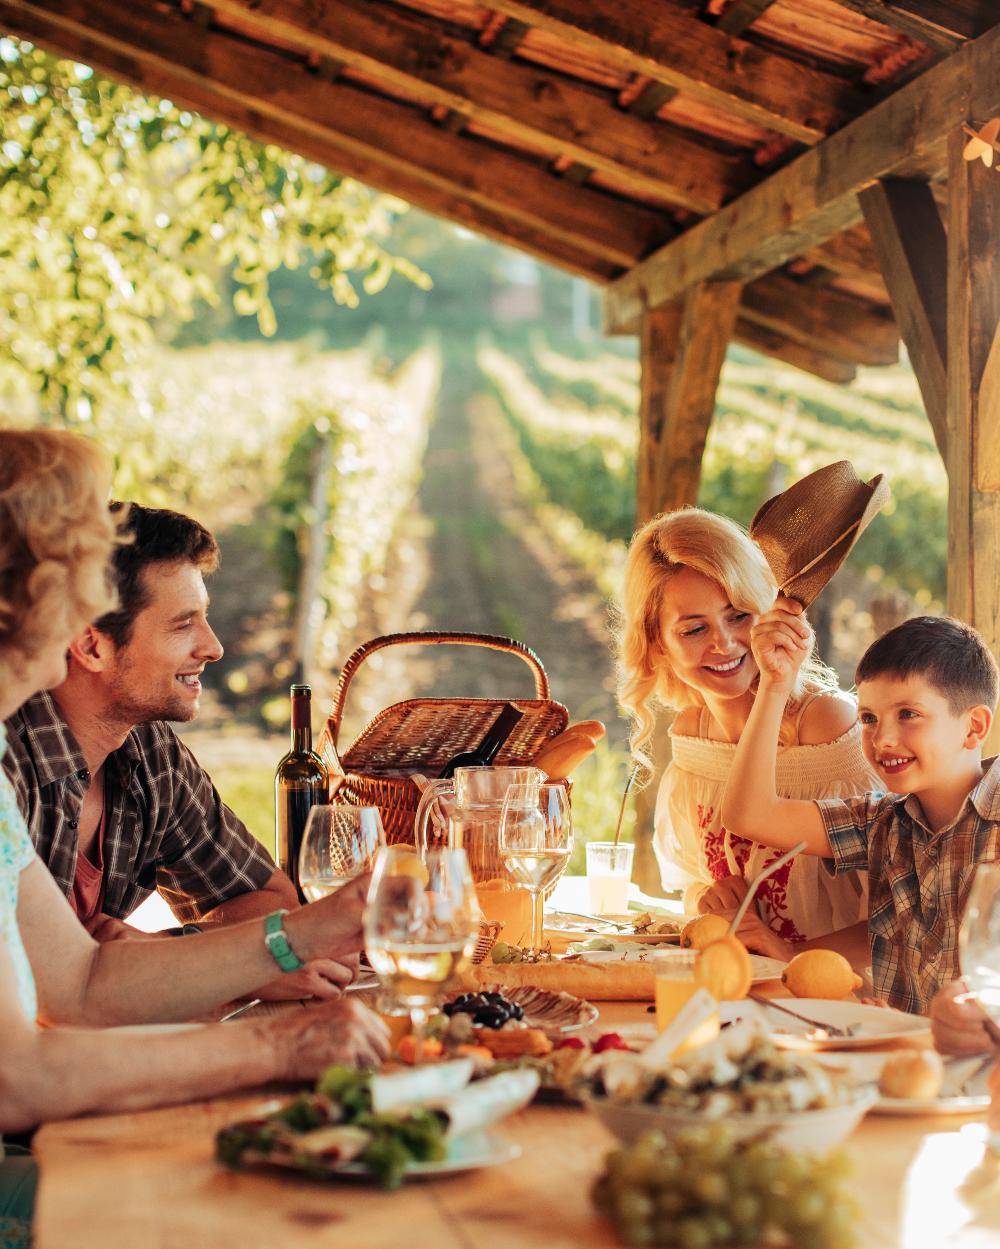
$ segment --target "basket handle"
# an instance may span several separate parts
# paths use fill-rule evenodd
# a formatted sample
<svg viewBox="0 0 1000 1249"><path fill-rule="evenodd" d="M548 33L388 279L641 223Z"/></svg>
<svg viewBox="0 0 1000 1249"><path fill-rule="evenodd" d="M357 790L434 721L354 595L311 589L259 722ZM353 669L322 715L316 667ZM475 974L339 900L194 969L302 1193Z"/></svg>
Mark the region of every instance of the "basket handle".
<svg viewBox="0 0 1000 1249"><path fill-rule="evenodd" d="M532 669L537 699L549 700L549 682L540 658L529 646L513 639L497 635L441 631L417 631L379 636L364 643L349 656L344 665L336 689L327 724L333 743L337 744L348 689L354 676L364 660L377 651L386 647L404 644L427 645L451 644L481 647L517 655Z"/></svg>

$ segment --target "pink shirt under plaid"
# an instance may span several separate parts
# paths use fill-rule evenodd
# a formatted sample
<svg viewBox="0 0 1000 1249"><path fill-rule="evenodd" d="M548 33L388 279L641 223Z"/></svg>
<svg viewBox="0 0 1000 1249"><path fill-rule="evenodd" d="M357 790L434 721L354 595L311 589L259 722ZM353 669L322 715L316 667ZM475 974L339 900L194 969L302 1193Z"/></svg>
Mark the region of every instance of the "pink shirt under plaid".
<svg viewBox="0 0 1000 1249"><path fill-rule="evenodd" d="M984 761L985 775L969 794L953 822L935 834L927 825L919 799L912 795L899 796L871 793L856 798L816 800L832 846L834 872L867 868L869 873L869 932L875 993L896 1008L926 1014L937 989L959 976L958 930L978 863L1000 860L1000 758Z"/></svg>

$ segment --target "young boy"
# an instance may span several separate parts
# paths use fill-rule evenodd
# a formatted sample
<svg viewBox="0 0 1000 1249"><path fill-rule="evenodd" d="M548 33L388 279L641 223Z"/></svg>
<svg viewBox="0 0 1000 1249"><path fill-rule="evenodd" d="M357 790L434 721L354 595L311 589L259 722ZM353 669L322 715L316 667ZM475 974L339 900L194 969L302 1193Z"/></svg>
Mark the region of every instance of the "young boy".
<svg viewBox="0 0 1000 1249"><path fill-rule="evenodd" d="M917 617L888 632L866 651L856 671L864 754L885 784L885 791L843 800L796 801L778 798L774 783L778 728L795 673L812 646L812 635L797 603L782 598L754 627L751 646L760 670L759 689L737 751L722 805L722 821L732 832L784 850L805 840L807 852L830 858L832 871L869 870L869 934L876 994L899 1009L926 1014L937 989L958 976L958 931L977 863L1000 859L1000 761L982 761L982 745L989 732L997 699L998 667L976 630L953 619Z"/></svg>

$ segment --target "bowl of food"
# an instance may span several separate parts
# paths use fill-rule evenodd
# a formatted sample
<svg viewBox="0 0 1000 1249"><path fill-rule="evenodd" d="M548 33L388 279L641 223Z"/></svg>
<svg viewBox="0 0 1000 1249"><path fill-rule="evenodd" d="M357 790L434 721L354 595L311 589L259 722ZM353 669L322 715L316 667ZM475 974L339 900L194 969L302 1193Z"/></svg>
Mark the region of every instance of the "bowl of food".
<svg viewBox="0 0 1000 1249"><path fill-rule="evenodd" d="M875 1099L873 1091L842 1086L827 1071L804 1056L783 1051L761 1034L736 1038L722 1037L657 1070L650 1070L636 1056L612 1053L589 1079L580 1094L585 1105L613 1135L630 1144L648 1131L658 1131L668 1139L713 1122L725 1122L739 1139L766 1137L785 1149L816 1153L834 1148L851 1134Z"/></svg>

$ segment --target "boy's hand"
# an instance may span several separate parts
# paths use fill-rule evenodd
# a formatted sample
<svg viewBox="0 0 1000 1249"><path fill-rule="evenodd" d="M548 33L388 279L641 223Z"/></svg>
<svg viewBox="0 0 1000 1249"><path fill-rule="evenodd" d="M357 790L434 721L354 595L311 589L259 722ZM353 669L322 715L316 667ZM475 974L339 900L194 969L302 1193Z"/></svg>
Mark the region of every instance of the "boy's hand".
<svg viewBox="0 0 1000 1249"><path fill-rule="evenodd" d="M967 987L962 980L956 980L945 986L935 995L929 1012L935 1048L943 1054L961 1056L987 1052L995 1046L989 1033L987 1018L975 1000L960 1000L968 997Z"/></svg>
<svg viewBox="0 0 1000 1249"><path fill-rule="evenodd" d="M797 601L779 596L771 610L760 617L751 630L751 648L761 674L761 682L774 688L790 690L800 667L812 648L813 633L803 614L803 609Z"/></svg>

